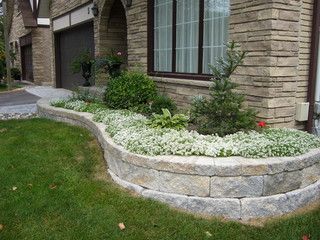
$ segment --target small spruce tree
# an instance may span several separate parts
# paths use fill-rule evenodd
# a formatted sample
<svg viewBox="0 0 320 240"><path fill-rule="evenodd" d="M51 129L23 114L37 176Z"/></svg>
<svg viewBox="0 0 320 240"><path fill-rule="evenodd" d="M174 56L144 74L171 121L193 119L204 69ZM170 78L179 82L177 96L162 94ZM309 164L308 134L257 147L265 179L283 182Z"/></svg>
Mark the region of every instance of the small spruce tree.
<svg viewBox="0 0 320 240"><path fill-rule="evenodd" d="M210 88L210 98L205 98L201 96L196 97L193 102L191 111L193 120L196 125L199 132L203 134L218 134L219 136L223 136L241 131L248 131L256 128L256 112L251 109L244 109L243 104L245 100L244 96L234 91L239 85L230 80L231 74L235 71L238 66L242 64L246 54L244 51L238 50L238 46L235 42L227 43L227 52L225 58L220 58L215 65L211 65L210 68L213 76L212 80L213 82Z"/></svg>

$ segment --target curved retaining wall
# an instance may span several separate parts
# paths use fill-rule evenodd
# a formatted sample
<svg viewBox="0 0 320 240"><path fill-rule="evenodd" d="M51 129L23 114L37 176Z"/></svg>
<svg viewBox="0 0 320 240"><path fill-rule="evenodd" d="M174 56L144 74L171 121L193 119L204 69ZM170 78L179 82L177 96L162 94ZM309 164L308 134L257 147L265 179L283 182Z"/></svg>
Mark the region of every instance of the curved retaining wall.
<svg viewBox="0 0 320 240"><path fill-rule="evenodd" d="M134 154L115 144L105 131L105 124L93 122L91 113L82 113L50 106L48 100L39 100L37 104L40 116L84 127L91 131L98 139L104 151L104 156L108 164L108 170L113 180L122 186L134 191L147 198L151 198L191 212L216 216L220 216L232 219L241 219L246 220L285 214L314 202L320 202L320 149L315 149L304 155L293 157L254 159L239 157L217 158L193 156L189 157L181 156L163 156L151 157Z"/></svg>

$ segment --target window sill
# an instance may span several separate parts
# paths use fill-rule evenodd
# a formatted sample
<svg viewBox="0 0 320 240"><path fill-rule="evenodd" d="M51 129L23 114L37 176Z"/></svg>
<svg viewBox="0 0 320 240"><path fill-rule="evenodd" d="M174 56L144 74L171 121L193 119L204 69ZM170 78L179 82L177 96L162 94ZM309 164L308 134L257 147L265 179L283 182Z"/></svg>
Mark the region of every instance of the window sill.
<svg viewBox="0 0 320 240"><path fill-rule="evenodd" d="M148 72L148 75L157 77L174 78L183 79L194 80L198 80L209 81L212 77L212 75L203 74L199 75L200 74L184 73L179 73L161 72Z"/></svg>
<svg viewBox="0 0 320 240"><path fill-rule="evenodd" d="M208 80L210 79L202 80L187 79L181 76L173 77L154 75L156 74L149 74L150 77L151 75L155 82L173 84L184 85L200 87L205 88L209 88L211 84L211 81Z"/></svg>

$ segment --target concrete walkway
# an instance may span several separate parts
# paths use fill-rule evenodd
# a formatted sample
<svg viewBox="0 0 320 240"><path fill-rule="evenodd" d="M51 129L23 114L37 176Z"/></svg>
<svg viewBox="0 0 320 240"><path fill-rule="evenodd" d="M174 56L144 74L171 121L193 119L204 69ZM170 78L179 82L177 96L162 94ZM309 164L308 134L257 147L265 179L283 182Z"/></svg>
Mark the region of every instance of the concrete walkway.
<svg viewBox="0 0 320 240"><path fill-rule="evenodd" d="M27 86L22 90L5 93L0 93L0 119L15 118L24 115L32 115L36 114L37 110L36 106L36 102L41 98L52 100L58 99L65 98L69 97L71 95L71 91L63 89L58 89L50 87L42 86Z"/></svg>

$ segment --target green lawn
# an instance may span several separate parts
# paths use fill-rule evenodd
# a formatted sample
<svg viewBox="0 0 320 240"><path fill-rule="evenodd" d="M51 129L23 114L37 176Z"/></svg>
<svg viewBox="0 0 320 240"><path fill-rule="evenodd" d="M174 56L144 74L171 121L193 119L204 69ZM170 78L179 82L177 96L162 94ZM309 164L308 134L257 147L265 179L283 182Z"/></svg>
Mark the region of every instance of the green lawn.
<svg viewBox="0 0 320 240"><path fill-rule="evenodd" d="M0 92L4 92L8 91L8 88L6 84L0 83ZM13 84L12 88L10 89L13 90L19 88L23 87L22 86L18 84Z"/></svg>
<svg viewBox="0 0 320 240"><path fill-rule="evenodd" d="M26 239L30 240L45 239L106 239L110 240L119 239L180 239L229 239L233 240L242 239L271 239L300 240L304 234L311 234L311 240L320 240L320 209L295 217L279 221L270 222L263 227L253 227L233 222L224 222L214 219L203 219L176 211L162 204L137 197L118 187L106 176L104 162L101 150L94 138L85 130L64 124L41 119L15 120L5 122L0 120L0 230L0 239L11 239L15 240ZM117 225L122 221L127 228L122 232Z"/></svg>

